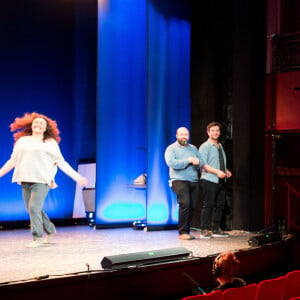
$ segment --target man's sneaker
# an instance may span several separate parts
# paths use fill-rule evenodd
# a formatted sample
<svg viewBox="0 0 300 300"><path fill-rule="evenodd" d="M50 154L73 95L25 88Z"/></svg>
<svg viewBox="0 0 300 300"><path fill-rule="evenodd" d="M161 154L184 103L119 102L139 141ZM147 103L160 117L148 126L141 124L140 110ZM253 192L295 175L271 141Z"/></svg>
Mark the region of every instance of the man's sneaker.
<svg viewBox="0 0 300 300"><path fill-rule="evenodd" d="M204 238L207 239L211 238L211 233L206 229L202 230L200 232L200 238Z"/></svg>
<svg viewBox="0 0 300 300"><path fill-rule="evenodd" d="M42 247L43 245L42 238L34 238L36 239L30 242L30 243L25 246L28 248L33 248Z"/></svg>
<svg viewBox="0 0 300 300"><path fill-rule="evenodd" d="M189 234L180 234L179 237L179 239L184 240L191 240L195 239L195 237Z"/></svg>
<svg viewBox="0 0 300 300"><path fill-rule="evenodd" d="M219 229L217 230L213 230L212 236L214 237L218 237L225 238L229 237L229 234L224 232L223 230Z"/></svg>
<svg viewBox="0 0 300 300"><path fill-rule="evenodd" d="M190 229L194 231L201 231L201 229L196 227L191 227Z"/></svg>

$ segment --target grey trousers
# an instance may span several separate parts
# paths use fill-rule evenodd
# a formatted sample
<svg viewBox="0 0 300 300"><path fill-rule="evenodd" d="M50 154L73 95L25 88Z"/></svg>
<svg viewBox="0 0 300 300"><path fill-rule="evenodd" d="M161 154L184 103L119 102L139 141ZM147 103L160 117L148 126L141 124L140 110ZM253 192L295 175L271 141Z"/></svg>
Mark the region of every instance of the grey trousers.
<svg viewBox="0 0 300 300"><path fill-rule="evenodd" d="M22 193L26 207L30 217L31 232L34 239L37 238L42 238L44 231L48 234L55 232L55 226L50 220L47 215L43 210L44 201L49 191L49 187L47 184L37 183L28 183L22 182Z"/></svg>

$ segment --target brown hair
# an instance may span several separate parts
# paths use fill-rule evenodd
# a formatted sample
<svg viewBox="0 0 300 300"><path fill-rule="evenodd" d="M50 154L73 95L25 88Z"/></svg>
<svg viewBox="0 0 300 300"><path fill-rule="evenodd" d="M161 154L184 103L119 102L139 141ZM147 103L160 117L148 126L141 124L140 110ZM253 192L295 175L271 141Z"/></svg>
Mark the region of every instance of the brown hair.
<svg viewBox="0 0 300 300"><path fill-rule="evenodd" d="M25 113L23 117L16 117L13 123L10 124L10 128L11 132L16 132L13 134L15 143L20 137L24 136L28 136L32 135L32 130L31 126L34 119L38 118L42 118L46 121L47 125L46 131L45 131L43 140L45 141L46 140L52 138L58 143L59 143L61 139L59 135L60 133L59 129L58 129L56 121L42 114L36 113L37 112L34 112L30 113Z"/></svg>
<svg viewBox="0 0 300 300"><path fill-rule="evenodd" d="M218 126L221 130L222 126L219 122L214 121L208 124L206 129L207 129L208 132L210 128L216 126Z"/></svg>

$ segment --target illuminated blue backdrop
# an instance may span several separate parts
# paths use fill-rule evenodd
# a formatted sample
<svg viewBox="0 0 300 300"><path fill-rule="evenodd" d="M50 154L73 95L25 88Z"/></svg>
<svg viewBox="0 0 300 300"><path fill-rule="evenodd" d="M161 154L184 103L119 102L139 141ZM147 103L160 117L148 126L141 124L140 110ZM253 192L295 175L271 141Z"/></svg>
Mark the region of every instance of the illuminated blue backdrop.
<svg viewBox="0 0 300 300"><path fill-rule="evenodd" d="M1 101L0 122L1 145L0 150L0 165L8 159L13 145L13 139L8 127L15 117L31 111L41 112L57 120L62 136L61 149L67 161L76 169L80 159L97 158L97 190L96 195L97 209L96 224L129 223L137 219L146 220L150 225L177 223L177 205L168 184L168 170L164 161L164 151L167 145L174 142L176 127L190 125L190 100L189 95L190 33L189 13L184 10L189 6L185 0L99 0L97 12L97 0L73 1L49 0L27 0L25 4L7 1L3 2L5 14L1 20L0 32L2 44L0 49L1 67L0 73L1 77L0 96ZM45 209L51 218L72 219L75 183L59 170L57 178L59 188L50 192L45 204ZM0 222L23 220L28 220L19 185L11 183L11 173L0 179ZM147 172L147 188L132 188L133 179Z"/></svg>
<svg viewBox="0 0 300 300"><path fill-rule="evenodd" d="M146 17L146 4L145 0L137 1L130 1L106 1L108 5L99 4L98 25L98 98L97 121L97 184L96 188L97 200L97 223L122 223L137 219L142 219L146 218L145 195L146 191L142 189L135 189L130 187L136 177L146 171L146 137L147 133L146 112Z"/></svg>
<svg viewBox="0 0 300 300"><path fill-rule="evenodd" d="M147 225L164 225L177 223L177 207L174 195L168 185L168 171L164 159L165 147L174 141L177 127L190 125L190 97L189 93L190 71L190 30L189 13L186 9L185 1L110 0L112 1L99 1L98 22L98 81L97 132L97 172L96 195L96 225L117 224L147 219ZM147 173L147 190L132 188L133 180L143 172Z"/></svg>
<svg viewBox="0 0 300 300"><path fill-rule="evenodd" d="M1 102L0 119L0 133L1 137L0 158L0 166L10 157L13 145L13 138L8 125L13 122L15 117L21 116L26 112L36 111L47 115L57 121L61 134L61 149L66 160L76 169L79 159L95 157L95 138L91 124L95 124L96 88L95 80L96 76L91 70L95 70L96 54L97 7L95 0L78 1L79 8L74 1L48 0L26 0L25 2L7 1L1 2L0 36L1 40L0 55L1 66L0 71L0 98ZM24 221L29 219L22 197L20 185L11 183L12 171L0 179L0 222ZM74 181L58 170L57 178L58 188L50 191L45 203L45 209L51 218L60 219L72 219L75 185Z"/></svg>
<svg viewBox="0 0 300 300"><path fill-rule="evenodd" d="M148 7L148 71L147 75L148 83L147 114L148 181L147 198L147 224L152 225L175 224L178 219L176 199L168 184L168 170L164 158L164 151L169 144L175 141L175 133L177 128L181 126L190 127L190 31L189 12L186 1L168 1L150 0Z"/></svg>

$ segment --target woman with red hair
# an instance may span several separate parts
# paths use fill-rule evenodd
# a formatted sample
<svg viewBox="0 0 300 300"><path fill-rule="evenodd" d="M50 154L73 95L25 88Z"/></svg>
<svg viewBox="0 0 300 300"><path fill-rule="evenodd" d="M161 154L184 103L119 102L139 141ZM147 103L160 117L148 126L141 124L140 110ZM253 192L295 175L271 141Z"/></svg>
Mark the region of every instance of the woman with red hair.
<svg viewBox="0 0 300 300"><path fill-rule="evenodd" d="M237 272L238 268L240 262L239 261L233 252L229 251L220 254L216 257L213 263L213 269L212 271L215 278L218 282L219 286L214 289L212 291L221 290L223 291L229 288L232 288L241 287L247 284L245 282L243 279L239 278L236 277Z"/></svg>
<svg viewBox="0 0 300 300"><path fill-rule="evenodd" d="M0 178L14 168L12 181L21 184L22 188L22 193L28 213L30 217L30 223L33 240L26 247L40 247L45 243L49 243L56 231L55 227L43 210L44 202L50 188L56 188L55 178L57 167L79 184L84 187L88 183L86 178L82 176L77 172L65 161L58 144L60 141L59 130L55 121L44 115L34 112L32 113L25 113L23 117L17 117L10 126L11 131L14 132L14 138L15 144L10 159L4 164L0 170ZM46 238L43 242L42 238L44 231L46 234Z"/></svg>

